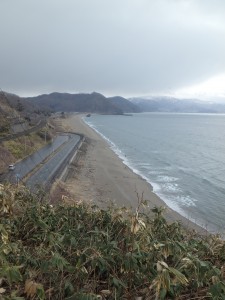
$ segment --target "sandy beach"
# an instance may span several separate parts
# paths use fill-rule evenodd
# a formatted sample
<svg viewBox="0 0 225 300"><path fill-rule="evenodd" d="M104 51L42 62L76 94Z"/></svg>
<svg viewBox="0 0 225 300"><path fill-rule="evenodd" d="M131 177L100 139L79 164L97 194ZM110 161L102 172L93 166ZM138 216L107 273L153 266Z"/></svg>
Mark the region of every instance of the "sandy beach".
<svg viewBox="0 0 225 300"><path fill-rule="evenodd" d="M95 203L103 208L109 206L110 202L114 203L118 206L125 206L135 209L138 204L138 197L141 198L143 194L143 200L147 200L148 204L149 210L156 206L161 206L166 207L166 211L165 215L168 221L180 221L186 227L197 230L200 234L205 234L206 231L171 209L155 194L152 191L151 185L125 165L122 161L113 151L105 140L82 120L82 115L76 114L70 116L62 122L66 125L68 130L85 135L85 139L79 151L76 159L71 164L66 182L67 187L77 201L81 200Z"/></svg>

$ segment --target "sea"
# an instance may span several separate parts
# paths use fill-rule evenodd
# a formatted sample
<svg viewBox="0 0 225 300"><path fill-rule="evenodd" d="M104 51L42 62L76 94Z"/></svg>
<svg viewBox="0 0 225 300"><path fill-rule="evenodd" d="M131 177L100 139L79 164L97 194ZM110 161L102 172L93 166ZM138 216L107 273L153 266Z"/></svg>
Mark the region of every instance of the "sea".
<svg viewBox="0 0 225 300"><path fill-rule="evenodd" d="M84 118L85 122L99 133L105 139L116 154L122 159L123 163L130 167L133 171L141 176L152 185L154 193L158 195L168 206L190 220L205 228L210 232L224 235L225 231L225 114L195 114L163 113L140 113L129 116L115 115L92 115Z"/></svg>

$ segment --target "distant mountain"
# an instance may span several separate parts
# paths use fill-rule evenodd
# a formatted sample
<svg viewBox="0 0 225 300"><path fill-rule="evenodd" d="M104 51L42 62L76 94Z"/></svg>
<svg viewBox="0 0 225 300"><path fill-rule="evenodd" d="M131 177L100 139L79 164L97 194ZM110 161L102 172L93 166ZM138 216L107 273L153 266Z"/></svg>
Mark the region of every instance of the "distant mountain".
<svg viewBox="0 0 225 300"><path fill-rule="evenodd" d="M119 108L125 113L136 113L141 112L140 107L128 100L124 98L119 96L114 96L116 97L110 97L107 99L111 100L109 101Z"/></svg>
<svg viewBox="0 0 225 300"><path fill-rule="evenodd" d="M53 92L55 93L40 95L40 96L25 98L29 101L36 104L40 107L44 107L44 108L54 112L60 111L71 112L86 112L107 113L118 114L123 112L115 107L108 101L106 99L103 95L97 93L87 94L77 94L61 93Z"/></svg>
<svg viewBox="0 0 225 300"><path fill-rule="evenodd" d="M163 112L186 113L225 113L225 102L221 101L220 102L212 101L211 102L194 99L180 99L173 97L157 96L145 98L139 97L127 99L119 96L108 98L101 94L94 92L90 94L84 93L77 94L61 93L54 92L50 94L45 94L34 97L21 98L19 96L7 93L3 93L7 98L8 103L14 110L19 112L20 116L28 120L34 120L52 112L79 112L88 113L111 114L136 113L141 112ZM5 105L1 99L0 104L2 104L2 110L4 105Z"/></svg>
<svg viewBox="0 0 225 300"><path fill-rule="evenodd" d="M225 103L210 102L194 99L179 99L171 97L166 97L149 97L148 99L144 98L134 98L128 99L133 103L139 107L142 112L166 112L189 113L225 113Z"/></svg>
<svg viewBox="0 0 225 300"><path fill-rule="evenodd" d="M40 107L56 112L57 111L67 111L96 113L107 114L122 114L125 112L136 112L139 110L137 106L129 101L121 97L117 97L107 98L101 94L95 92L90 94L77 94L61 93L53 92L55 93L41 95L39 96L26 98L30 103L34 103Z"/></svg>

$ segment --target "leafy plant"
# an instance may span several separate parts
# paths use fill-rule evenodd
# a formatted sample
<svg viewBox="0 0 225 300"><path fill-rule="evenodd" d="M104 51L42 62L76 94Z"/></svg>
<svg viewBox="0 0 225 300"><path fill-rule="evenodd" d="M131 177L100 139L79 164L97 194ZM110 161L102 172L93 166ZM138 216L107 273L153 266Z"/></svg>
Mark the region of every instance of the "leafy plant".
<svg viewBox="0 0 225 300"><path fill-rule="evenodd" d="M201 237L186 230L178 223L168 223L163 216L163 208L154 208L152 216L142 211L143 199L139 199L137 209L134 213L124 208L119 209L114 207L104 210L82 203L78 203L71 206L60 204L55 206L39 201L24 188L20 186L16 188L2 185L0 193L0 299L91 299L160 299L225 299L225 276L224 241L217 236Z"/></svg>

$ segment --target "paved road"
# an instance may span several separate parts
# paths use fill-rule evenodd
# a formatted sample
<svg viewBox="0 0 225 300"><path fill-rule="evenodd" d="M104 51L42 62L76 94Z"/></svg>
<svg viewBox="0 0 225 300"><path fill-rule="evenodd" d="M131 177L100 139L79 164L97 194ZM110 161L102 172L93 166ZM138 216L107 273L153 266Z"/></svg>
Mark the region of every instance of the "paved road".
<svg viewBox="0 0 225 300"><path fill-rule="evenodd" d="M63 167L65 167L70 158L73 154L76 148L78 147L80 139L80 136L74 134L70 134L69 137L69 141L57 152L41 167L27 180L26 184L30 189L34 191L36 190L41 186L44 188L48 187L51 182L55 179L62 168Z"/></svg>
<svg viewBox="0 0 225 300"><path fill-rule="evenodd" d="M8 181L12 183L15 183L23 178L28 174L39 164L60 147L65 143L69 141L69 137L68 134L64 134L57 136L53 141L53 142L48 144L31 155L26 158L15 164L15 168L13 171L9 171L1 177L2 181Z"/></svg>
<svg viewBox="0 0 225 300"><path fill-rule="evenodd" d="M13 171L9 171L1 177L1 181L7 182L16 183L20 181L30 173L33 172L27 181L26 184L31 190L35 190L38 185L43 187L48 185L62 170L65 166L67 162L73 154L80 141L80 137L79 135L67 133L68 134L61 134L55 138L53 142L43 147L33 154L29 156L15 165L15 169Z"/></svg>

